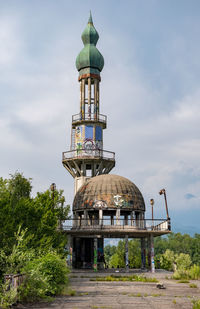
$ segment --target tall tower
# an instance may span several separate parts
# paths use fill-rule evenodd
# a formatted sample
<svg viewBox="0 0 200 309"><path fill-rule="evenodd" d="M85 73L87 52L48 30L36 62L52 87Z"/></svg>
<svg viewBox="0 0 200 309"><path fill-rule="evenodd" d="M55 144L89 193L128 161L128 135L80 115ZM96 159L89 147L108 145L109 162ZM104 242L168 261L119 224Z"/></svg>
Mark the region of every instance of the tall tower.
<svg viewBox="0 0 200 309"><path fill-rule="evenodd" d="M141 239L141 266L145 269L146 263L146 248L148 243L148 262L151 266L151 270L155 271L154 262L154 252L153 239L154 237L170 233L170 220L167 215L167 220L145 220L145 203L141 192L133 182L119 175L111 175L109 173L115 165L115 153L103 149L103 130L106 128L107 120L106 116L100 114L100 109L99 88L101 79L100 74L104 65L104 61L103 57L96 47L99 36L93 24L91 14L87 25L82 34L82 39L84 47L79 54L76 60L76 66L79 73L80 93L80 113L72 116L71 150L63 153L62 163L75 180L75 195L72 208L73 216L66 225L62 226L68 237L69 252L72 252L71 260L73 268L92 268L95 270L105 268L104 251L104 238L124 238L126 251L125 254L125 263L127 271L129 266L128 249L128 238L137 238Z"/></svg>
<svg viewBox="0 0 200 309"><path fill-rule="evenodd" d="M93 24L91 13L86 27L82 34L82 39L84 47L79 54L76 60L76 67L79 73L80 93L80 110L78 114L72 116L71 145L71 150L63 153L62 163L75 180L75 194L83 183L92 177L103 174L108 174L115 165L115 153L103 149L103 131L106 127L107 123L107 116L100 114L100 83L101 79L100 74L104 65L104 58L96 47L99 36Z"/></svg>

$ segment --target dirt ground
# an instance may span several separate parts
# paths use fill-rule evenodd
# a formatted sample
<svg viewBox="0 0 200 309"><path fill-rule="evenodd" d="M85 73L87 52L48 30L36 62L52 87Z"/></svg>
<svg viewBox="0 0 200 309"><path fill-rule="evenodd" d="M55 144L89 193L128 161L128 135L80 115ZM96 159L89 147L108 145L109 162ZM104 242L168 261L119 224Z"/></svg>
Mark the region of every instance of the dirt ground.
<svg viewBox="0 0 200 309"><path fill-rule="evenodd" d="M170 279L171 273L163 271L158 271L154 274L147 272L129 272L129 274L136 274L148 277L153 277L158 279L160 283L163 283L166 289L157 289L157 283L149 282L114 281L91 281L91 279L97 276L107 276L113 274L125 276L129 275L121 270L117 274L114 270L111 272L101 272L95 273L91 271L74 271L71 273L69 294L76 294L72 296L72 295L56 297L54 301L50 303L41 303L29 305L20 305L19 308L41 308L45 309L49 308L60 309L80 309L84 308L91 309L112 309L144 308L163 309L177 308L192 309L192 300L196 299L200 299L200 281L190 281L190 283L179 283L177 281ZM195 283L198 288L190 288L191 283Z"/></svg>

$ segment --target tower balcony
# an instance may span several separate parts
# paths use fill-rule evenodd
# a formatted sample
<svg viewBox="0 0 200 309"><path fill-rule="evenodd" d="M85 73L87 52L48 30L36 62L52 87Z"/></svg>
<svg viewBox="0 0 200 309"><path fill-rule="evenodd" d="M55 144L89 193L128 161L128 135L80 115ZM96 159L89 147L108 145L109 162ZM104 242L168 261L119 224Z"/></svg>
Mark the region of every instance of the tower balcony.
<svg viewBox="0 0 200 309"><path fill-rule="evenodd" d="M78 125L84 122L89 123L93 122L97 123L101 123L102 124L104 129L106 128L107 124L107 116L105 115L93 113L86 113L83 115L80 113L72 116L72 125Z"/></svg>
<svg viewBox="0 0 200 309"><path fill-rule="evenodd" d="M77 177L84 176L82 172L82 168L84 165L86 170L92 170L92 177L95 176L102 174L108 174L112 169L115 165L115 154L114 152L98 149L91 149L81 148L83 149L78 149L72 150L65 152L63 152L62 157L62 162L64 166L70 173L74 178Z"/></svg>

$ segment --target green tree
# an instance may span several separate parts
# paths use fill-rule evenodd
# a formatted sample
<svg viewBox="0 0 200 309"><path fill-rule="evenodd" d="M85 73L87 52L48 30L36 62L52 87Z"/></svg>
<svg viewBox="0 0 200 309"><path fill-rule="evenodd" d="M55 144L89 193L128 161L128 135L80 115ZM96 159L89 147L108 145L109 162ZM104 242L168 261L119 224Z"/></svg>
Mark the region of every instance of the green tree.
<svg viewBox="0 0 200 309"><path fill-rule="evenodd" d="M43 250L51 248L58 250L59 253L64 253L64 248L68 238L57 229L60 222L68 217L69 211L69 205L65 206L65 200L62 190L56 190L54 193L54 199L52 198L52 194L49 189L42 193L37 193L36 197L33 198L30 196L31 192L31 179L26 179L21 173L16 173L9 179L0 178L0 249L4 250L6 254L10 254L13 246L16 243L15 234L18 230L19 226L21 226L23 230L27 230L26 234L27 242L27 247L32 248L36 248L39 250Z"/></svg>

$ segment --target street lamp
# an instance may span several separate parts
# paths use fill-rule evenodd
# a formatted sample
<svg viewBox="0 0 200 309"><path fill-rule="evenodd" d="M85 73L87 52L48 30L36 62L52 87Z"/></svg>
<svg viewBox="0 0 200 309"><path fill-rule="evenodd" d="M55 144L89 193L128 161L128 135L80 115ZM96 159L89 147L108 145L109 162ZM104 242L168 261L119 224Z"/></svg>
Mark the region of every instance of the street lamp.
<svg viewBox="0 0 200 309"><path fill-rule="evenodd" d="M150 199L150 203L152 207L152 222L154 219L153 207L154 205L154 199Z"/></svg>
<svg viewBox="0 0 200 309"><path fill-rule="evenodd" d="M159 192L160 195L164 194L165 204L167 217L167 221L169 219L168 208L167 202L166 193L165 189L161 189Z"/></svg>

